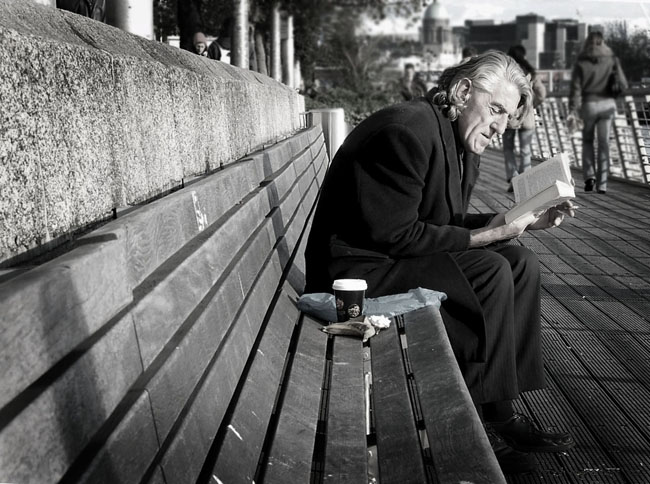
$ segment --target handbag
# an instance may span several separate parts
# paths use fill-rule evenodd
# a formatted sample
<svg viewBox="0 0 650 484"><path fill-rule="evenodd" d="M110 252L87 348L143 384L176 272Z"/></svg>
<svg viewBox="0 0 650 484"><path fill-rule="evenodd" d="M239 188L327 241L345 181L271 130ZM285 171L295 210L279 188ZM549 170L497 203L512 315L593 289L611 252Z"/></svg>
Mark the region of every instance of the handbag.
<svg viewBox="0 0 650 484"><path fill-rule="evenodd" d="M622 94L624 89L622 81L620 77L619 72L620 67L618 58L615 56L613 67L608 79L607 86L607 92L611 97L616 98Z"/></svg>

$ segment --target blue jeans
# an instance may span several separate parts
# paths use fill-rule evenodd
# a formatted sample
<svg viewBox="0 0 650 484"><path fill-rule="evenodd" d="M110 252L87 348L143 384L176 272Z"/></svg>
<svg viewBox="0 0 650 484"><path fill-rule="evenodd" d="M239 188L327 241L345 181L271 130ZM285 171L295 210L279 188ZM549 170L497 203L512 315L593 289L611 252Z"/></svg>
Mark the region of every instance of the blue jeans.
<svg viewBox="0 0 650 484"><path fill-rule="evenodd" d="M522 173L531 167L531 146L534 129L506 129L503 135L504 156L505 162L506 180L509 182L513 176ZM515 153L515 137L518 133L519 138L520 161L518 165Z"/></svg>
<svg viewBox="0 0 650 484"><path fill-rule="evenodd" d="M616 113L616 103L614 99L606 99L587 102L582 105L581 114L584 124L582 133L583 137L582 146L582 167L584 180L595 180L597 190L606 190L610 159L609 148L609 137L612 121ZM595 152L594 141L597 136L597 165L595 161Z"/></svg>

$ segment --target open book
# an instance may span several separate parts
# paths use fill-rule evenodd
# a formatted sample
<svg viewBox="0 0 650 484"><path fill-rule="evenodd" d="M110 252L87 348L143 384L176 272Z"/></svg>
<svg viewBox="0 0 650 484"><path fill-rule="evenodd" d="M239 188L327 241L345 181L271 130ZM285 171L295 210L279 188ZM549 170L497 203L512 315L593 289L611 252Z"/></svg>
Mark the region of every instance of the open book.
<svg viewBox="0 0 650 484"><path fill-rule="evenodd" d="M540 212L571 199L576 198L571 175L569 158L565 153L561 153L512 178L512 182L516 205L505 214L505 222L509 223L528 212Z"/></svg>

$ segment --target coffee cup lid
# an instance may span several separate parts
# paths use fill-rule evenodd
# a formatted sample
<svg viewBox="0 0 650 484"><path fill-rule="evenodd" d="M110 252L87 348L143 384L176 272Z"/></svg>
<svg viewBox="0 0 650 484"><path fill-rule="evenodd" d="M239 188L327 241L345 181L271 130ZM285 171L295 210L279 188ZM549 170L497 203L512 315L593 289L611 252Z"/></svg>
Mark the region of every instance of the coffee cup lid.
<svg viewBox="0 0 650 484"><path fill-rule="evenodd" d="M350 291L367 290L367 284L365 280L361 279L338 279L333 282L332 288L335 290L345 290Z"/></svg>

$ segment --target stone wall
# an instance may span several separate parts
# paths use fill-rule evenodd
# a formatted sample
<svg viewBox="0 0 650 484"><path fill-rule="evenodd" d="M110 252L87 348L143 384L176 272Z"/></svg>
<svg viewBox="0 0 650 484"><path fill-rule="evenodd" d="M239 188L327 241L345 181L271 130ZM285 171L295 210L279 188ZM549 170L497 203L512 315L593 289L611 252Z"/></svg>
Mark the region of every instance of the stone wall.
<svg viewBox="0 0 650 484"><path fill-rule="evenodd" d="M113 216L116 210L146 201L182 185L184 180L215 170L263 146L297 131L301 126L304 100L293 90L265 76L185 52L61 10L20 0L0 0L0 233L0 268L7 268L26 261Z"/></svg>

